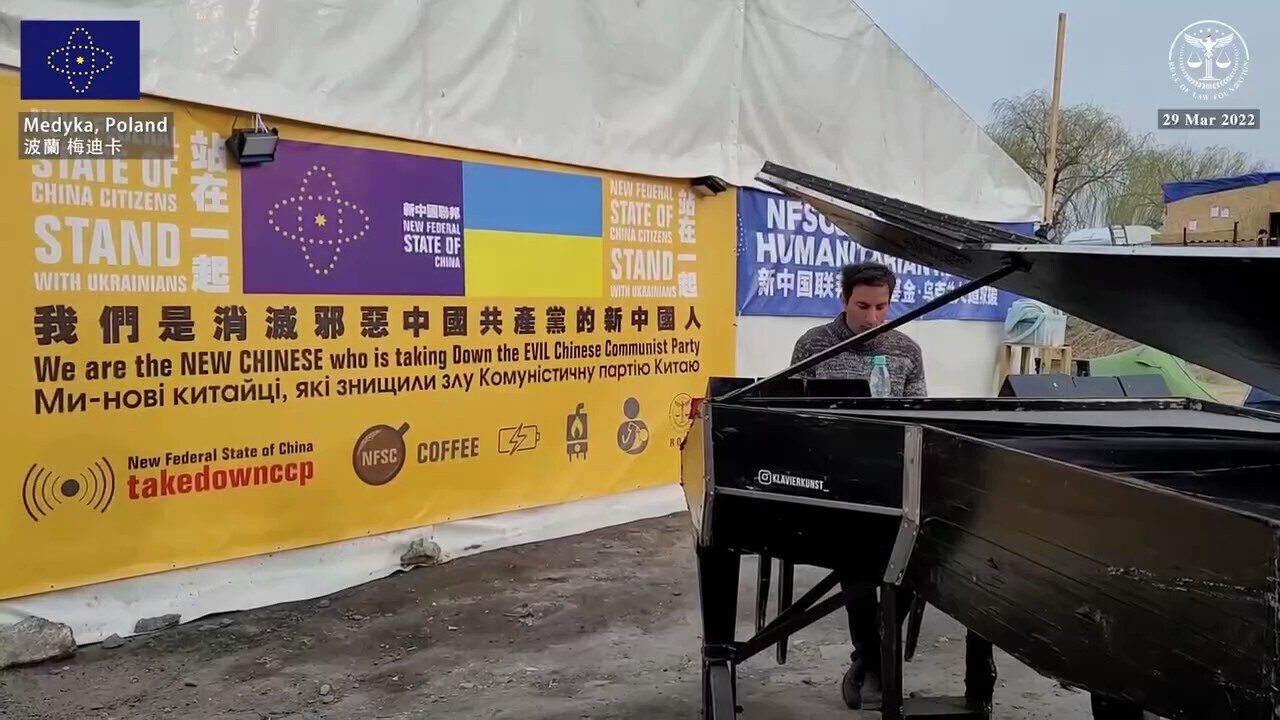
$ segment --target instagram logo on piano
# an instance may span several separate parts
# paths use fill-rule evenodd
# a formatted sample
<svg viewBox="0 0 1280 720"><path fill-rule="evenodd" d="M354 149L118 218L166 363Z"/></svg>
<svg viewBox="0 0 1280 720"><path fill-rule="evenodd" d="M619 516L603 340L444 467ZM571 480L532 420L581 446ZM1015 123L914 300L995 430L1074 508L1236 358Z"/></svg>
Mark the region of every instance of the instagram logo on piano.
<svg viewBox="0 0 1280 720"><path fill-rule="evenodd" d="M761 486L781 485L793 488L826 492L825 480L807 478L775 472L767 469L759 469L756 476L756 483Z"/></svg>

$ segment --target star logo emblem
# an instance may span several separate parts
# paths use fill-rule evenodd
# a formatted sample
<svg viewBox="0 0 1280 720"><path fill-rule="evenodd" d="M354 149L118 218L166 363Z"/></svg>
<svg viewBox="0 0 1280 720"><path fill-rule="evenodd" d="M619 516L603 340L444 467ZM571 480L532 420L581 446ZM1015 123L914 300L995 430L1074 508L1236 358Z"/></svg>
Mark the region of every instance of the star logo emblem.
<svg viewBox="0 0 1280 720"><path fill-rule="evenodd" d="M109 70L114 63L114 58L110 52L104 48L96 46L91 35L86 28L77 25L64 45L55 49L48 54L46 61L51 69L65 76L74 92L81 94L87 91L92 84L96 76Z"/></svg>
<svg viewBox="0 0 1280 720"><path fill-rule="evenodd" d="M309 267L318 276L326 276L336 269L343 247L362 238L370 229L369 219L364 209L342 197L340 189L331 171L324 165L316 164L308 170L295 194L274 204L268 211L268 220L275 231L297 245Z"/></svg>

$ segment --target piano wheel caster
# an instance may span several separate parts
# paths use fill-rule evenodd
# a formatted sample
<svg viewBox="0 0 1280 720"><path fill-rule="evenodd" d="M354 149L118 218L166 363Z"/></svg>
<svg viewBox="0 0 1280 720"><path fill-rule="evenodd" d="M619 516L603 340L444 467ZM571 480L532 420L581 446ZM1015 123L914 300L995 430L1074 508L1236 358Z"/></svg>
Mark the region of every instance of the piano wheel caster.
<svg viewBox="0 0 1280 720"><path fill-rule="evenodd" d="M720 662L708 665L703 671L704 691L704 717L708 720L732 720L742 709L736 704L735 689L735 679L729 664Z"/></svg>

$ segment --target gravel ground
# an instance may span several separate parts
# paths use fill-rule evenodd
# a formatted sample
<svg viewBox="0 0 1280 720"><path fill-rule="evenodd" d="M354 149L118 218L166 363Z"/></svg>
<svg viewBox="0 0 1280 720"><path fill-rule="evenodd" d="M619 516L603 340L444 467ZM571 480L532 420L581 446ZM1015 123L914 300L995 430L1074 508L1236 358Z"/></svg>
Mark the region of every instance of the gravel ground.
<svg viewBox="0 0 1280 720"><path fill-rule="evenodd" d="M502 550L393 576L326 598L211 618L147 636L129 638L121 648L86 647L73 660L0 672L0 717L8 719L94 719L356 720L426 718L438 720L589 718L639 720L699 717L697 594L687 518L676 515L550 542ZM850 651L840 612L794 637L787 665L777 666L770 651L754 658L739 671L743 719L859 718L841 704L838 684ZM1000 654L996 717L1013 720L1086 720L1088 695L1063 688ZM917 658L907 666L907 691L961 692L963 630L932 609L926 617ZM755 572L753 562L743 563L740 637L748 633ZM804 568L797 570L797 597L819 575Z"/></svg>

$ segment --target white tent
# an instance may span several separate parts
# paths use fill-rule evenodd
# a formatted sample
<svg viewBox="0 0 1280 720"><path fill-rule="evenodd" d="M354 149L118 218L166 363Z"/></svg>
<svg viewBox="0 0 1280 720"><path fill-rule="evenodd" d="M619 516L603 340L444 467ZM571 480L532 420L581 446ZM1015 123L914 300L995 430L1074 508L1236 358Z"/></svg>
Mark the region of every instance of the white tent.
<svg viewBox="0 0 1280 720"><path fill-rule="evenodd" d="M749 185L765 159L944 211L992 222L1026 222L1040 217L1041 190L850 0L189 0L140 4L131 0L6 0L0 6L0 64L18 66L18 19L141 19L144 93L351 129L609 170L672 177L718 176L736 185Z"/></svg>
<svg viewBox="0 0 1280 720"><path fill-rule="evenodd" d="M330 126L607 170L670 177L718 176L736 185L747 186L766 159L944 211L991 222L1026 222L1040 217L1041 191L851 0L157 0L0 0L0 65L18 66L19 19L140 19L144 93ZM0 603L0 626L32 614L70 623L81 643L129 631L137 618L176 613L185 621L213 613L315 597L395 572L408 542L430 538L445 559L524 542L543 540L676 511L684 503L677 487L669 487L437 525L426 534L418 529L155 574ZM778 326L763 326L770 348L782 348ZM972 327L955 330L971 341Z"/></svg>

